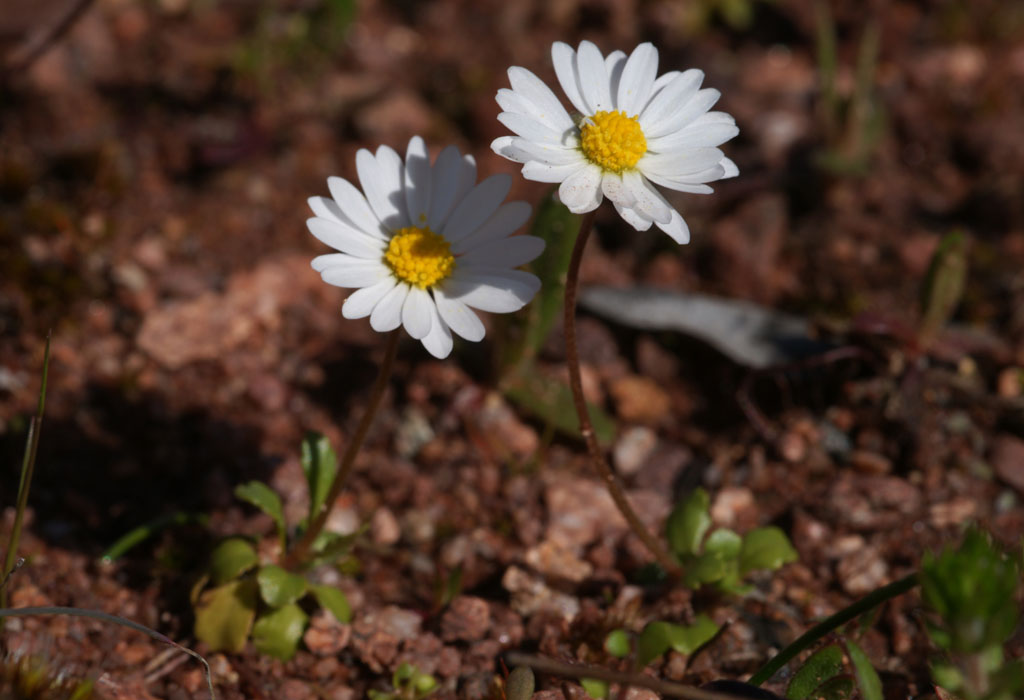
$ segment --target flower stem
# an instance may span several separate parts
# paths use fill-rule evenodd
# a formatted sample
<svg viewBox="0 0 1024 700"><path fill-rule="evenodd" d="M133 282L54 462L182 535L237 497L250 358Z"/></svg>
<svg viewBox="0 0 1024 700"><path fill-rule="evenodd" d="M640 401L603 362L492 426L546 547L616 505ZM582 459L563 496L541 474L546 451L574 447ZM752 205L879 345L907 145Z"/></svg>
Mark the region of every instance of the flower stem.
<svg viewBox="0 0 1024 700"><path fill-rule="evenodd" d="M564 302L564 323L565 345L570 387L576 412L578 416L581 434L585 441L592 463L620 512L624 517L632 531L637 535L662 568L673 577L681 576L680 567L673 560L666 549L641 521L630 504L623 488L607 461L597 439L589 414L582 388L580 365L578 354L575 315L580 265L585 246L592 230L596 211L587 214L582 218L567 272Z"/></svg>
<svg viewBox="0 0 1024 700"><path fill-rule="evenodd" d="M384 357L370 395L369 404L355 432L348 442L338 471L330 489L318 513L300 539L287 554L283 562L283 567L290 570L303 565L314 542L324 528L333 507L350 474L356 457L377 412L392 373L399 339L399 330L389 333Z"/></svg>

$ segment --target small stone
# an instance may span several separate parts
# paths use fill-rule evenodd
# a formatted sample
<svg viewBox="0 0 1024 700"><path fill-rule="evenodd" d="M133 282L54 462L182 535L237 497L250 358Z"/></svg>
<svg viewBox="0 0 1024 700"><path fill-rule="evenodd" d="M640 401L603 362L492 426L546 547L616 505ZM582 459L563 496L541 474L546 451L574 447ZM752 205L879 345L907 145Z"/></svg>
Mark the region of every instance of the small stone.
<svg viewBox="0 0 1024 700"><path fill-rule="evenodd" d="M611 393L615 403L616 412L623 420L628 422L656 424L662 422L670 412L671 401L668 395L659 384L650 378L634 375L628 375L615 380L611 387Z"/></svg>
<svg viewBox="0 0 1024 700"><path fill-rule="evenodd" d="M546 538L568 548L585 547L606 534L626 530L627 524L605 488L593 481L579 478L561 478L548 485L545 494L545 501L549 517Z"/></svg>
<svg viewBox="0 0 1024 700"><path fill-rule="evenodd" d="M488 603L481 598L463 595L455 598L443 615L441 621L441 637L447 642L458 640L465 641L479 641L485 637L490 626L491 618Z"/></svg>
<svg viewBox="0 0 1024 700"><path fill-rule="evenodd" d="M630 476L638 472L650 456L657 445L658 440L657 435L652 429L642 426L635 426L626 430L616 443L613 453L613 460L616 468L623 476Z"/></svg>
<svg viewBox="0 0 1024 700"><path fill-rule="evenodd" d="M719 526L734 529L746 530L756 525L757 519L757 509L753 493L748 488L738 487L726 487L720 490L710 508L710 513L713 521Z"/></svg>
<svg viewBox="0 0 1024 700"><path fill-rule="evenodd" d="M390 509L382 505L376 509L371 519L371 534L374 544L386 546L395 544L399 540L401 533L401 528L397 519Z"/></svg>
<svg viewBox="0 0 1024 700"><path fill-rule="evenodd" d="M526 563L536 570L544 575L563 579L577 583L582 582L591 575L593 568L589 563L579 558L569 549L551 541L545 541L529 549L525 556Z"/></svg>
<svg viewBox="0 0 1024 700"><path fill-rule="evenodd" d="M308 700L309 696L309 687L307 682L297 679L287 679L281 684L276 695L283 700Z"/></svg>
<svg viewBox="0 0 1024 700"><path fill-rule="evenodd" d="M1000 372L997 381L997 391L1000 397L1007 398L1018 398L1024 391L1024 369L1017 367L1007 367Z"/></svg>
<svg viewBox="0 0 1024 700"><path fill-rule="evenodd" d="M892 464L891 460L883 455L872 451L860 449L856 449L851 451L848 458L851 465L859 471L872 474L886 474L892 471Z"/></svg>
<svg viewBox="0 0 1024 700"><path fill-rule="evenodd" d="M806 457L807 451L807 444L805 438L796 432L792 431L787 431L778 439L778 450L783 459L791 464L801 462Z"/></svg>
<svg viewBox="0 0 1024 700"><path fill-rule="evenodd" d="M969 520L974 519L977 515L977 503L974 499L966 497L960 497L944 503L937 503L930 506L929 511L929 518L932 525L938 528L943 528L960 525Z"/></svg>
<svg viewBox="0 0 1024 700"><path fill-rule="evenodd" d="M312 618L310 624L303 637L304 643L313 654L323 657L336 655L348 645L352 630L350 625L342 624L331 614L321 609Z"/></svg>
<svg viewBox="0 0 1024 700"><path fill-rule="evenodd" d="M542 580L515 566L509 566L502 579L502 585L511 595L511 606L514 611L525 617L531 616L535 613L541 611L553 613L570 622L579 611L580 604L578 598L554 591L545 585Z"/></svg>
<svg viewBox="0 0 1024 700"><path fill-rule="evenodd" d="M1007 434L1000 434L995 438L992 450L991 460L995 472L998 477L1019 492L1024 494L1024 440Z"/></svg>
<svg viewBox="0 0 1024 700"><path fill-rule="evenodd" d="M871 547L864 547L843 558L837 566L837 574L843 588L849 595L862 596L880 587L886 580L888 576L888 567L875 548Z"/></svg>

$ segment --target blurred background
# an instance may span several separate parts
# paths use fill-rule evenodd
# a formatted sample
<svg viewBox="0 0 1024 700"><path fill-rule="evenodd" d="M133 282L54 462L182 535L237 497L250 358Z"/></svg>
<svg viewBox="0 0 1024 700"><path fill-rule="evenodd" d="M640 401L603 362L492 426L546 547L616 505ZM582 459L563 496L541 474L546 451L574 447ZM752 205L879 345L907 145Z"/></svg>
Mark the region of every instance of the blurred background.
<svg viewBox="0 0 1024 700"><path fill-rule="evenodd" d="M591 39L606 53L652 40L660 51L660 72L700 67L741 130L724 148L741 170L711 196L675 195L673 202L689 222L694 242L681 248L656 231L638 234L604 208L583 268L584 284L700 292L753 302L847 334L866 329L912 356L921 349L913 334L928 308L919 300L934 254L947 234L963 233L966 282L946 315L962 332L927 349L967 381L980 410L916 405L931 384L912 384L898 410L867 388L828 419L853 447L884 456L861 471L889 475L909 488L981 494L932 523L937 532L968 517L998 516L1009 534L1023 526L1016 494L1024 490L1024 443L1020 443L1021 415L999 407L1021 396L1024 340L1024 3L995 0L513 0L3 0L0 21L0 501L13 502L27 415L34 405L45 333L53 329L51 387L34 504L37 547L58 546L94 555L127 529L160 513L181 509L214 512L214 529L242 516L230 490L245 478L265 478L296 492L296 447L305 428L318 427L337 441L354 420L374 370L379 339L364 320L347 322L339 314L345 291L323 285L308 263L323 248L305 231L306 197L326 194L329 174L355 180L354 152L384 143L402 151L410 135L423 135L435 153L450 142L477 157L481 175L518 170L488 148L503 133L494 97L511 65L525 66L554 86L550 43ZM757 437L732 399L740 378L714 351L623 333L588 315L582 324L593 394L622 425L639 424L681 453L673 475L695 454L716 466L719 485ZM435 363L413 343L404 345L394 405L379 426L376 440L427 425L427 465L471 462L458 435L477 398L459 390L491 381L485 346L457 345L456 362ZM541 426L506 414L469 430L475 447L525 459L536 449ZM781 423L782 453L769 452L769 463L796 470L824 439L813 421ZM926 470L952 464L981 483L975 491ZM512 196L537 202L548 189L516 177ZM556 370L561 359L553 341L542 356ZM793 511L775 501L760 519ZM1000 511L993 499L1006 484L1013 486ZM398 478L426 489L402 464ZM896 518L907 526L929 506ZM413 496L391 494L396 511ZM379 502L363 494L360 513ZM943 383L940 396L959 395Z"/></svg>

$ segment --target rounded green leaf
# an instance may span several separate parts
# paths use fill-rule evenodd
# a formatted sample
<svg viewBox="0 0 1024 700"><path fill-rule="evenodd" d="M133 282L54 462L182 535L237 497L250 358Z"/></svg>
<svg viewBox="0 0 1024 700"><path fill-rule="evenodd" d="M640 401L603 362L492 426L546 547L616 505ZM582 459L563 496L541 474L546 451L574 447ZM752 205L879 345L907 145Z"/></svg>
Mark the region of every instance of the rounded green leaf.
<svg viewBox="0 0 1024 700"><path fill-rule="evenodd" d="M654 621L646 625L638 637L636 654L638 667L643 668L667 651L670 645L669 638L671 624L661 621Z"/></svg>
<svg viewBox="0 0 1024 700"><path fill-rule="evenodd" d="M631 647L629 634L623 629L617 629L611 631L606 637L604 643L605 650L611 655L617 658L624 658L630 653Z"/></svg>
<svg viewBox="0 0 1024 700"><path fill-rule="evenodd" d="M277 608L295 602L307 592L307 583L304 577L289 572L277 565L268 565L261 568L257 575L261 598L272 608Z"/></svg>
<svg viewBox="0 0 1024 700"><path fill-rule="evenodd" d="M310 587L320 606L327 610L341 623L348 623L351 619L351 608L344 593L340 590L331 586L319 585L315 585Z"/></svg>
<svg viewBox="0 0 1024 700"><path fill-rule="evenodd" d="M704 536L711 524L709 509L710 501L707 492L701 488L697 488L683 501L677 505L670 515L667 522L667 538L673 551L678 555L694 555L699 552Z"/></svg>
<svg viewBox="0 0 1024 700"><path fill-rule="evenodd" d="M272 611L257 619L253 628L253 640L256 647L260 652L284 661L291 659L294 655L306 627L308 617L297 604L291 603Z"/></svg>
<svg viewBox="0 0 1024 700"><path fill-rule="evenodd" d="M279 536L283 537L286 532L286 527L281 500L277 493L261 481L252 481L237 486L234 492L236 497L260 509L274 520Z"/></svg>
<svg viewBox="0 0 1024 700"><path fill-rule="evenodd" d="M535 687L535 677L531 667L519 666L514 668L509 675L505 685L505 696L507 700L530 700L533 695Z"/></svg>
<svg viewBox="0 0 1024 700"><path fill-rule="evenodd" d="M687 655L691 654L710 640L717 634L719 627L711 618L704 614L699 614L692 625L684 625L668 624L667 637L669 644L675 651Z"/></svg>
<svg viewBox="0 0 1024 700"><path fill-rule="evenodd" d="M852 641L846 639L845 643L849 657L853 665L858 687L863 700L884 700L880 678L865 653Z"/></svg>
<svg viewBox="0 0 1024 700"><path fill-rule="evenodd" d="M580 682L588 697L598 700L602 700L608 696L609 686L608 682L601 680L585 678L581 678Z"/></svg>
<svg viewBox="0 0 1024 700"><path fill-rule="evenodd" d="M197 638L204 642L214 651L222 650L239 653L243 648L254 619L257 601L256 584L251 580L235 580L202 593L195 606L195 620L194 631Z"/></svg>
<svg viewBox="0 0 1024 700"><path fill-rule="evenodd" d="M741 575L758 569L774 570L779 568L786 563L797 561L798 555L783 531L776 527L770 526L756 529L746 534L743 539L739 562Z"/></svg>
<svg viewBox="0 0 1024 700"><path fill-rule="evenodd" d="M338 463L337 456L329 440L321 434L309 432L302 442L301 455L301 464L307 479L310 502L310 520L318 513L323 505L336 475Z"/></svg>
<svg viewBox="0 0 1024 700"><path fill-rule="evenodd" d="M821 685L841 672L843 668L843 651L837 644L832 644L819 650L809 657L805 663L796 671L788 686L786 693L787 700L803 700L810 697L819 697L815 690Z"/></svg>
<svg viewBox="0 0 1024 700"><path fill-rule="evenodd" d="M244 539L235 537L225 540L218 545L211 554L210 569L210 574L213 584L218 585L236 578L257 564L258 560L257 553L251 544Z"/></svg>

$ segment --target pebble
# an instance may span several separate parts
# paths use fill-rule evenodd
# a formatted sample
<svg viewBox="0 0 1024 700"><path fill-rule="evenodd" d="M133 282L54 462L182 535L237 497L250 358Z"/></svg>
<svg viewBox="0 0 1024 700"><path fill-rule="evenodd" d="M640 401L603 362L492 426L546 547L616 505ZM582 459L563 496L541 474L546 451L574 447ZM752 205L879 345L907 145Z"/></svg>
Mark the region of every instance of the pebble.
<svg viewBox="0 0 1024 700"><path fill-rule="evenodd" d="M658 442L657 434L650 428L642 426L635 426L625 430L614 447L613 454L613 462L619 473L625 476L630 476L637 473L651 455Z"/></svg>
<svg viewBox="0 0 1024 700"><path fill-rule="evenodd" d="M966 497L959 497L947 502L934 504L929 507L929 519L932 525L938 528L944 528L952 526L957 526L976 517L978 504L974 499Z"/></svg>
<svg viewBox="0 0 1024 700"><path fill-rule="evenodd" d="M780 456L787 462L791 464L798 463L805 459L807 452L807 444L805 438L799 434L793 431L787 431L779 438L777 446Z"/></svg>
<svg viewBox="0 0 1024 700"><path fill-rule="evenodd" d="M710 508L710 514L714 522L719 526L734 529L747 530L756 526L758 513L753 492L749 489L742 487L725 487L718 492Z"/></svg>
<svg viewBox="0 0 1024 700"><path fill-rule="evenodd" d="M849 454L848 458L851 465L859 471L872 474L886 474L892 471L892 463L890 459L882 455L872 451L860 449L854 449Z"/></svg>
<svg viewBox="0 0 1024 700"><path fill-rule="evenodd" d="M489 605L484 599L472 596L460 595L454 599L441 618L441 636L444 641L449 642L458 640L463 641L478 641L484 638L489 630L491 619Z"/></svg>
<svg viewBox="0 0 1024 700"><path fill-rule="evenodd" d="M622 531L628 526L603 486L594 481L578 478L559 478L548 485L545 491L545 502L549 516L546 539L570 549L581 548L594 542L609 531Z"/></svg>
<svg viewBox="0 0 1024 700"><path fill-rule="evenodd" d="M541 611L555 613L570 622L579 612L580 603L577 598L552 590L539 578L516 566L510 566L502 577L502 585L511 595L511 606L514 611L526 618Z"/></svg>
<svg viewBox="0 0 1024 700"><path fill-rule="evenodd" d="M401 529L399 522L391 510L385 506L381 506L376 509L371 519L371 536L374 543L378 545L382 545L386 546L395 544L400 539Z"/></svg>
<svg viewBox="0 0 1024 700"><path fill-rule="evenodd" d="M323 610L319 610L312 618L310 624L303 637L303 641L308 649L317 656L326 657L335 655L344 649L348 644L352 634L351 626L338 622L334 616Z"/></svg>
<svg viewBox="0 0 1024 700"><path fill-rule="evenodd" d="M1005 398L1018 398L1024 391L1024 369L1017 367L1007 367L1000 372L997 379L997 391L999 396Z"/></svg>
<svg viewBox="0 0 1024 700"><path fill-rule="evenodd" d="M994 440L991 457L991 461L996 475L1003 481L1024 495L1024 440L1008 434L1000 434Z"/></svg>
<svg viewBox="0 0 1024 700"><path fill-rule="evenodd" d="M615 380L610 387L610 392L614 400L616 412L624 421L639 423L660 423L669 415L671 407L671 399L658 383L649 378L636 375L628 375Z"/></svg>
<svg viewBox="0 0 1024 700"><path fill-rule="evenodd" d="M875 548L870 546L861 548L844 557L837 566L837 576L843 589L850 595L861 596L870 592L884 584L888 576L888 566L881 558Z"/></svg>
<svg viewBox="0 0 1024 700"><path fill-rule="evenodd" d="M538 545L530 548L525 555L525 560L534 570L547 576L563 579L577 583L584 581L591 575L593 568L589 563L576 556L573 551L554 542L547 540Z"/></svg>

